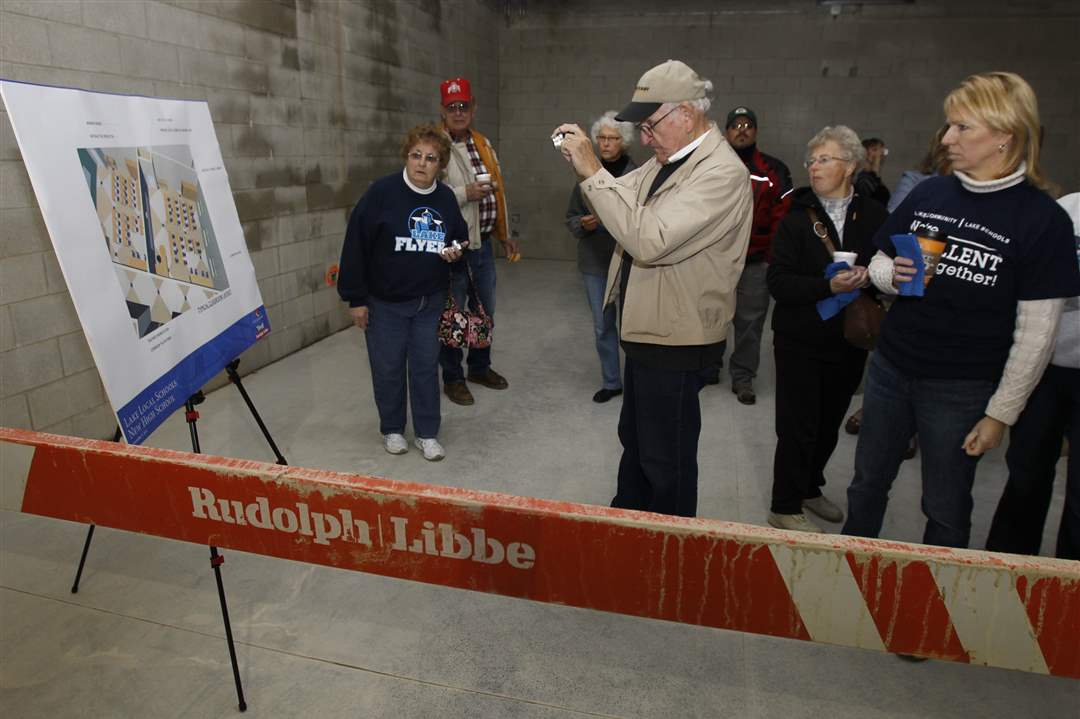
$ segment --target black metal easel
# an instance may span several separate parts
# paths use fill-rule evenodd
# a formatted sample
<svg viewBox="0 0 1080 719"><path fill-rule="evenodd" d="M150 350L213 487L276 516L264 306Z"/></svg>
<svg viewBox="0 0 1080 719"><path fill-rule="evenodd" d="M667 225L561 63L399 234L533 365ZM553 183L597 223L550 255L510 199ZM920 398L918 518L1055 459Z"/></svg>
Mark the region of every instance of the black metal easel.
<svg viewBox="0 0 1080 719"><path fill-rule="evenodd" d="M247 707L243 691L220 567L224 562L224 556L219 553L217 546L210 546L211 566L214 572L218 591L226 637L238 700L239 712L245 712ZM226 366L225 370L230 380L237 388L276 457L276 464L287 465L287 461L281 453L249 396L244 388L238 371L239 359L235 359ZM194 408L206 399L201 389L185 401L185 417L189 427L193 453L201 453L196 422L200 415ZM79 588L81 577L96 525L90 524L71 591L76 594ZM118 442L123 436L118 426L112 440Z"/></svg>

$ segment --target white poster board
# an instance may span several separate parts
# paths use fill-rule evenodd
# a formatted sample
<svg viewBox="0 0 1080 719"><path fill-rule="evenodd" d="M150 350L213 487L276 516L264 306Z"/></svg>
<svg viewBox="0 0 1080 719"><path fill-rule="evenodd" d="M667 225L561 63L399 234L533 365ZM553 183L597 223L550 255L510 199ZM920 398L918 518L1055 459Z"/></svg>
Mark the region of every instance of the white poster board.
<svg viewBox="0 0 1080 719"><path fill-rule="evenodd" d="M206 103L102 93L0 80L0 91L59 262L106 391L127 442L139 444L176 409L249 346L270 330Z"/></svg>

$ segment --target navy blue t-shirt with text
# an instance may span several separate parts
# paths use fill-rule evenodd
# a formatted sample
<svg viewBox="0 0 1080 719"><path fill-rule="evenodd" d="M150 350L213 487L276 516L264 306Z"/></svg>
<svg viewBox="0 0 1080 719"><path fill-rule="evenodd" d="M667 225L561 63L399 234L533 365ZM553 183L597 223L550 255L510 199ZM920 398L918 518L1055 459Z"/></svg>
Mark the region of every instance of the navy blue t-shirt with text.
<svg viewBox="0 0 1080 719"><path fill-rule="evenodd" d="M449 266L439 252L456 240L465 245L468 238L468 229L452 190L441 182L430 194L417 193L408 186L400 172L376 180L361 198L350 216L341 257L338 281L338 294L353 307L366 305L369 295L385 301L400 302L448 290Z"/></svg>
<svg viewBox="0 0 1080 719"><path fill-rule="evenodd" d="M965 188L955 176L931 178L917 185L874 236L876 246L894 258L897 253L889 236L936 229L947 240L941 259L923 297L900 296L887 314L876 350L901 371L912 377L999 380L1013 340L1018 301L1071 297L1080 294L1080 273L1077 266L1071 221L1065 211L1045 193L1026 181L1012 187L988 193L976 193Z"/></svg>

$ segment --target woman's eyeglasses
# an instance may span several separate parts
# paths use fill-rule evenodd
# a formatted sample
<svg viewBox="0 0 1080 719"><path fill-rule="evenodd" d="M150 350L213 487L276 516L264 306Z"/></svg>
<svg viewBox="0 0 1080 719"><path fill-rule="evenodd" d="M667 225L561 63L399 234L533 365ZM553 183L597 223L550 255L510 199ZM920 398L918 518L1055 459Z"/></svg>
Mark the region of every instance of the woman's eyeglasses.
<svg viewBox="0 0 1080 719"><path fill-rule="evenodd" d="M849 161L843 158L824 155L815 158L813 157L806 159L803 164L807 170L816 164L821 165L827 165L835 161L845 162Z"/></svg>
<svg viewBox="0 0 1080 719"><path fill-rule="evenodd" d="M420 162L425 160L429 163L439 163L439 156L432 154L424 154L418 151L413 151L408 154L409 159L415 162Z"/></svg>

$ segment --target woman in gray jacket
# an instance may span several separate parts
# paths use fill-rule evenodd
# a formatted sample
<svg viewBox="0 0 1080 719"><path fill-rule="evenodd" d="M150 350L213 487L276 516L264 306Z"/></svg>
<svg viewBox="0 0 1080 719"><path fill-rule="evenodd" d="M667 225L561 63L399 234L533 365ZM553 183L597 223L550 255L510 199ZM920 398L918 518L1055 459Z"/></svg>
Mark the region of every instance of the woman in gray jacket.
<svg viewBox="0 0 1080 719"><path fill-rule="evenodd" d="M586 205L579 187L575 183L566 214L566 222L570 231L578 240L577 262L584 284L593 319L596 349L600 360L602 376L602 388L593 395L593 402L602 403L622 394L622 387L619 359L619 341L614 303L604 307L604 293L608 269L615 246L615 240ZM615 177L624 175L637 167L627 152L633 136L633 124L615 121L616 111L608 111L594 122L591 129L591 136L598 146L602 165Z"/></svg>

